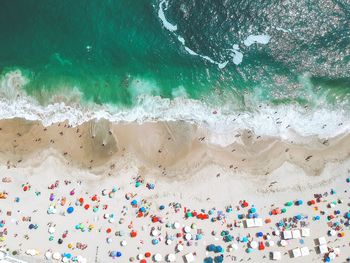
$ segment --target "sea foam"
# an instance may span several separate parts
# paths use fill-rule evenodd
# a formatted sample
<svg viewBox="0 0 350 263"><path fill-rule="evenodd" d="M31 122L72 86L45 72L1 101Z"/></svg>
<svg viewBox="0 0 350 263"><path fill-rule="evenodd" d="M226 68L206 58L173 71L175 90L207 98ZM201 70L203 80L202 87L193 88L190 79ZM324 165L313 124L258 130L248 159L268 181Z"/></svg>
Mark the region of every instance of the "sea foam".
<svg viewBox="0 0 350 263"><path fill-rule="evenodd" d="M90 120L99 119L106 119L112 122L122 122L173 121L185 121L197 124L211 131L211 142L219 145L226 146L238 140L235 135L245 129L251 130L257 135L278 137L285 141L295 140L295 134L305 137L314 136L325 138L333 137L350 131L350 119L349 112L345 110L332 110L324 108L316 109L308 109L294 104L275 106L266 105L252 111L231 111L227 105L210 106L204 102L184 97L170 99L148 94L141 94L136 97L132 108L122 108L112 105L97 105L92 103L88 105L80 104L69 105L63 102L50 103L46 105L41 105L32 97L26 95L22 88L28 82L18 70L4 75L0 82L0 91L2 95L0 99L0 119L8 119L16 117L40 121L46 126L59 122L67 121L72 125L78 125Z"/></svg>

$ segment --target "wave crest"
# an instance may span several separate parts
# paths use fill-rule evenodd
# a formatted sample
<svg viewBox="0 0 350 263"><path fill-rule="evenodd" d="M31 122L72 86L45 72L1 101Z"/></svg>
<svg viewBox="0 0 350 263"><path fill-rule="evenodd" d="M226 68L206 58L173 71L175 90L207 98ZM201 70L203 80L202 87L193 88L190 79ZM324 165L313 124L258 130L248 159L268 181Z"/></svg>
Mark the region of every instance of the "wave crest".
<svg viewBox="0 0 350 263"><path fill-rule="evenodd" d="M118 107L110 104L100 105L90 103L68 104L70 100L52 102L44 106L33 98L25 94L22 87L29 82L18 70L3 75L0 81L0 91L3 95L0 100L0 119L21 118L40 121L46 126L59 122L67 121L74 126L93 119L106 119L112 122L123 122L184 121L197 124L211 130L212 137L210 142L224 146L228 145L237 140L234 134L247 129L251 130L257 135L279 137L284 140L295 140L299 137L317 136L321 138L332 137L348 132L350 128L350 121L349 112L345 110L334 110L325 108L311 109L294 104L275 106L264 105L255 110L247 111L233 111L230 105L211 106L202 101L181 97L169 99L147 94L138 95L135 99L135 104L132 108Z"/></svg>

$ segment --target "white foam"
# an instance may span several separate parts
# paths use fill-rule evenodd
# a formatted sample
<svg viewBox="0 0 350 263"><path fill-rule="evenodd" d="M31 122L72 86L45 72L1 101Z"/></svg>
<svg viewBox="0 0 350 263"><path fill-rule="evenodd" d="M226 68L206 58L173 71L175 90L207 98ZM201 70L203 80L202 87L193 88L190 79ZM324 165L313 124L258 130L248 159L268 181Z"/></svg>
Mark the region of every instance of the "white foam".
<svg viewBox="0 0 350 263"><path fill-rule="evenodd" d="M285 33L290 33L293 31L290 29L285 29L281 27L276 27L276 30L281 31Z"/></svg>
<svg viewBox="0 0 350 263"><path fill-rule="evenodd" d="M186 45L185 40L182 36L175 33L173 32L177 31L177 26L170 23L166 19L163 7L165 4L166 8L168 5L168 1L166 0L162 0L159 5L158 16L162 22L165 28L171 32L174 33L178 40L183 46L185 51L189 54L194 56L198 56L208 61L213 64L215 64L221 69L223 69L228 63L228 61L220 62L218 62L207 56L199 54L187 46Z"/></svg>
<svg viewBox="0 0 350 263"><path fill-rule="evenodd" d="M172 32L176 31L177 29L177 25L174 25L167 21L167 19L166 19L163 7L165 5L167 9L168 2L165 0L164 0L160 2L159 6L158 15L162 22L164 27L168 30Z"/></svg>
<svg viewBox="0 0 350 263"><path fill-rule="evenodd" d="M77 125L93 119L105 119L115 122L171 121L182 120L197 124L210 129L212 133L211 142L217 144L225 146L233 142L237 139L234 135L243 129L249 129L254 131L256 135L279 137L284 140L290 140L295 133L305 137L310 136L317 136L321 138L333 137L350 131L350 119L349 112L345 110L330 110L325 108L312 110L308 110L297 105L265 106L256 111L234 112L229 105L220 105L220 109L209 106L201 101L180 97L173 100L147 94L138 95L135 99L135 106L130 109L117 108L111 105L94 105L83 106L78 104L73 107L63 103L52 103L46 106L41 105L31 97L23 95L19 97L13 97L0 96L0 119L7 119L17 117L29 120L39 120L47 126L57 122L67 121L72 125ZM4 88L8 90L21 88L20 83L26 83L25 79L17 72L5 74L0 82L0 91L4 93Z"/></svg>
<svg viewBox="0 0 350 263"><path fill-rule="evenodd" d="M251 46L251 45L256 43L263 44L268 44L271 38L269 35L249 35L243 42L245 46Z"/></svg>
<svg viewBox="0 0 350 263"><path fill-rule="evenodd" d="M243 53L239 51L239 46L236 44L234 44L232 48L233 49L229 49L232 53L231 52L232 61L235 65L239 65L243 60Z"/></svg>

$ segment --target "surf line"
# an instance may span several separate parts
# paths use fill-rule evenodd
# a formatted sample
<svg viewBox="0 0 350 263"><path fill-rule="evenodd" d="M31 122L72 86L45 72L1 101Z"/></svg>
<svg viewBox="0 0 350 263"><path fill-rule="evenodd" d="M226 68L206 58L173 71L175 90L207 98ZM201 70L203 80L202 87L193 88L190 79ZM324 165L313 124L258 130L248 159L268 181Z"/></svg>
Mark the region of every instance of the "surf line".
<svg viewBox="0 0 350 263"><path fill-rule="evenodd" d="M222 62L218 62L207 56L199 54L185 45L185 39L181 36L175 33L176 30L177 32L177 25L175 25L171 23L167 20L165 15L165 11L168 7L168 1L166 0L162 0L159 4L158 16L162 23L165 29L172 33L177 37L178 41L182 44L184 48L187 53L193 56L198 56L203 59L208 61L213 64L215 64L220 68L218 69L223 69L228 63L229 61Z"/></svg>

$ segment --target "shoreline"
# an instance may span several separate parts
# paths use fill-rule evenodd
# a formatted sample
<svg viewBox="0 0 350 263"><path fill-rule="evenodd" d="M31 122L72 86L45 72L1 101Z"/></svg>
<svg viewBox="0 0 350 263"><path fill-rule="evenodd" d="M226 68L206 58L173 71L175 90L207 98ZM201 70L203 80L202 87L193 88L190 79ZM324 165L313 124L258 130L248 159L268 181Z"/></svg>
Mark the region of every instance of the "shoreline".
<svg viewBox="0 0 350 263"><path fill-rule="evenodd" d="M350 156L350 133L328 139L321 139L314 137L307 138L307 143L302 144L291 141L286 142L277 138L257 136L251 131L245 130L231 135L236 138L236 142L224 147L211 143L212 133L206 128L182 121L172 122L124 123L115 124L105 120L90 121L78 126L71 126L66 122L44 127L39 121L30 121L16 118L7 120L0 120L0 159L9 166L20 166L21 162L29 159L47 149L52 149L60 155L66 164L85 169L89 169L96 173L108 174L113 166L123 160L133 160L140 166L148 167L161 176L169 178L182 178L181 173L189 176L208 164L213 164L223 167L232 173L244 173L256 176L267 175L279 168L285 163L289 163L303 170L307 175L316 176L321 174L326 164L334 162L342 162L348 160Z"/></svg>

